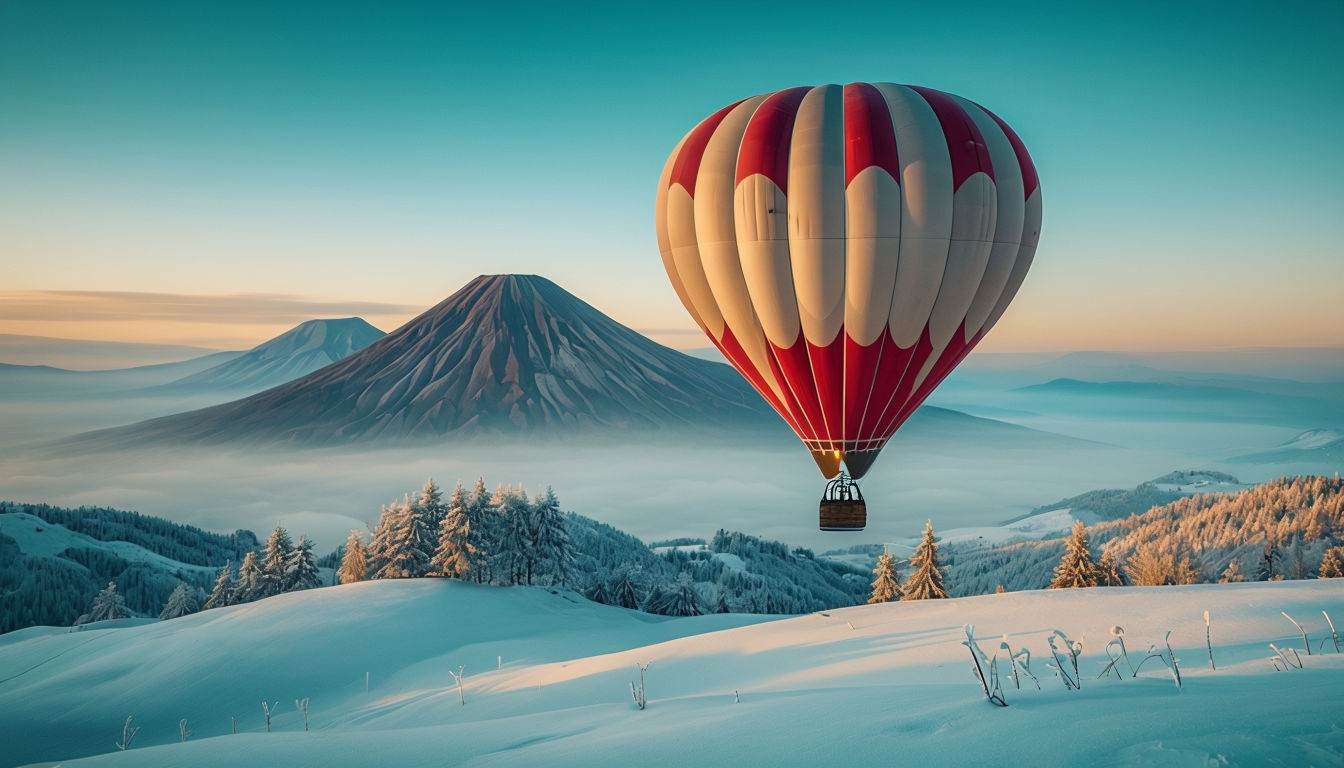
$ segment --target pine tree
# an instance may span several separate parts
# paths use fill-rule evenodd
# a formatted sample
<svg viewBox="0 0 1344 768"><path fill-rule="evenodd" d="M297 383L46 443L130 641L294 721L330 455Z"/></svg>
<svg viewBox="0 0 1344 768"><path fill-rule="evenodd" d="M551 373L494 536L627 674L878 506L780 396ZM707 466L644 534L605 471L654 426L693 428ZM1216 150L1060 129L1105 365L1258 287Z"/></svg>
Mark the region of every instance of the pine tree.
<svg viewBox="0 0 1344 768"><path fill-rule="evenodd" d="M437 545L440 527L446 511L442 490L431 477L418 494L412 508L415 519L419 527L419 535L431 557Z"/></svg>
<svg viewBox="0 0 1344 768"><path fill-rule="evenodd" d="M493 500L485 485L483 477L478 476L471 495L467 502L466 508L469 525L469 541L476 547L475 564L471 577L476 583L485 583L491 580L492 564L497 560L499 516L495 514Z"/></svg>
<svg viewBox="0 0 1344 768"><path fill-rule="evenodd" d="M567 530L565 518L553 489L548 486L544 494L539 495L534 501L531 513L535 534L534 549L539 568L549 579L551 583L565 585L574 557Z"/></svg>
<svg viewBox="0 0 1344 768"><path fill-rule="evenodd" d="M1281 560L1281 553L1278 538L1273 532L1267 532L1265 544L1255 576L1256 581L1269 581L1280 575L1279 564Z"/></svg>
<svg viewBox="0 0 1344 768"><path fill-rule="evenodd" d="M928 521L921 541L912 555L910 561L913 570L905 584L902 600L941 599L949 597L944 587L933 529L930 521Z"/></svg>
<svg viewBox="0 0 1344 768"><path fill-rule="evenodd" d="M1142 545L1128 558L1125 568L1131 584L1138 586L1155 586L1175 583L1175 571L1172 553L1166 551L1158 541L1150 541Z"/></svg>
<svg viewBox="0 0 1344 768"><path fill-rule="evenodd" d="M872 594L868 601L869 604L883 603L902 599L902 591L899 583L897 569L894 559L884 545L883 553L879 557L873 572L875 578L872 584Z"/></svg>
<svg viewBox="0 0 1344 768"><path fill-rule="evenodd" d="M1104 552L1097 565L1099 586L1116 587L1125 586L1126 582L1119 563L1113 553Z"/></svg>
<svg viewBox="0 0 1344 768"><path fill-rule="evenodd" d="M261 592L257 597L264 597L287 592L290 587L286 574L286 565L293 551L293 545L288 532L278 524L268 538L260 565L263 576Z"/></svg>
<svg viewBox="0 0 1344 768"><path fill-rule="evenodd" d="M1237 583L1247 581L1246 576L1242 573L1239 559L1234 558L1229 563L1219 579L1220 583Z"/></svg>
<svg viewBox="0 0 1344 768"><path fill-rule="evenodd" d="M179 583L167 600L159 616L160 621L193 614L202 609L197 589L184 583Z"/></svg>
<svg viewBox="0 0 1344 768"><path fill-rule="evenodd" d="M438 545L431 560L430 573L452 578L465 579L474 576L480 567L480 559L473 530L466 496L459 481L449 499L438 532Z"/></svg>
<svg viewBox="0 0 1344 768"><path fill-rule="evenodd" d="M289 591L305 590L321 586L321 575L316 563L311 544L307 539L304 534L292 550L285 569L285 577Z"/></svg>
<svg viewBox="0 0 1344 768"><path fill-rule="evenodd" d="M214 586L203 607L209 609L224 607L232 604L236 587L231 567L231 561L227 561L219 570Z"/></svg>
<svg viewBox="0 0 1344 768"><path fill-rule="evenodd" d="M386 508L374 537L374 544L380 555L378 570L374 573L373 578L418 578L427 574L433 550L421 535L422 530L413 511L411 503L408 498Z"/></svg>
<svg viewBox="0 0 1344 768"><path fill-rule="evenodd" d="M635 570L628 566L622 566L615 572L611 586L608 592L610 596L609 604L631 609L636 609L640 606L638 578Z"/></svg>
<svg viewBox="0 0 1344 768"><path fill-rule="evenodd" d="M350 534L345 545L345 549L341 564L337 571L336 576L339 583L344 584L365 580L367 572L366 552L361 532L357 529L353 529Z"/></svg>
<svg viewBox="0 0 1344 768"><path fill-rule="evenodd" d="M645 607L646 611L662 615L675 616L701 616L704 612L699 595L688 573L680 573L675 582L653 591Z"/></svg>
<svg viewBox="0 0 1344 768"><path fill-rule="evenodd" d="M496 578L503 576L503 582L509 584L531 583L532 570L535 563L535 553L533 549L535 534L530 505L522 491L500 486L494 497L495 513L498 517L500 526L495 559L496 565Z"/></svg>
<svg viewBox="0 0 1344 768"><path fill-rule="evenodd" d="M80 625L99 621L128 618L132 615L125 604L123 597L118 593L115 582L110 581L106 587L96 595L88 612L80 617L75 624Z"/></svg>
<svg viewBox="0 0 1344 768"><path fill-rule="evenodd" d="M1318 573L1320 579L1344 577L1344 546L1335 546L1325 551Z"/></svg>
<svg viewBox="0 0 1344 768"><path fill-rule="evenodd" d="M255 551L249 551L240 565L237 578L235 591L231 600L232 604L249 602L268 596L266 578L262 570Z"/></svg>
<svg viewBox="0 0 1344 768"><path fill-rule="evenodd" d="M1089 549L1085 525L1080 521L1074 521L1072 533L1065 546L1065 551L1059 564L1054 571L1054 578L1047 588L1070 588L1093 587L1098 585L1098 568L1092 559Z"/></svg>

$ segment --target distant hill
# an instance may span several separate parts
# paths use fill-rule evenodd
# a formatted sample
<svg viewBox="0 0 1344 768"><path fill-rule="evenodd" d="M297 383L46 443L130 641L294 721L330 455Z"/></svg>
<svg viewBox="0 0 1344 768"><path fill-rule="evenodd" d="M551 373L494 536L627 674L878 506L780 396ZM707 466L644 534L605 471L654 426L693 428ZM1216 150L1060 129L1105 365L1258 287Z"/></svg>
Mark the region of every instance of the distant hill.
<svg viewBox="0 0 1344 768"><path fill-rule="evenodd" d="M1272 573L1284 578L1314 578L1326 549L1344 541L1344 481L1322 477L1282 478L1241 490L1190 494L1147 510L1088 526L1087 530L1094 561L1106 552L1124 568L1142 552L1169 559L1175 581L1182 581L1175 571L1180 561L1185 559L1187 576L1198 582L1218 582L1234 559L1246 579L1254 579L1265 557L1267 540L1274 539ZM945 546L948 590L957 595L982 594L1002 585L1008 590L1039 589L1047 586L1064 550L1065 536L1003 544L958 543ZM1140 501L1173 485L1154 482L1142 485L1132 494L1118 498L1115 491L1096 491L1061 503L1087 503L1089 499L1123 506L1126 500Z"/></svg>
<svg viewBox="0 0 1344 768"><path fill-rule="evenodd" d="M1270 450L1239 456L1229 459L1233 463L1279 464L1298 465L1305 463L1344 463L1344 435L1334 429L1316 429L1306 431Z"/></svg>
<svg viewBox="0 0 1344 768"><path fill-rule="evenodd" d="M225 536L146 515L104 508L65 509L47 505L0 502L0 633L37 624L68 626L87 610L94 595L113 580L130 608L136 614L156 616L173 589L182 582L207 590L219 566L229 559L236 564L245 553L260 546L253 532L242 530Z"/></svg>
<svg viewBox="0 0 1344 768"><path fill-rule="evenodd" d="M113 447L159 443L228 443L323 446L363 441L439 440L449 436L534 436L695 429L723 432L762 428L786 433L782 421L730 366L693 358L655 343L609 318L547 279L525 275L479 276L445 301L355 354L299 379L231 403L86 434L75 440L88 446Z"/></svg>
<svg viewBox="0 0 1344 768"><path fill-rule="evenodd" d="M166 386L174 388L207 388L259 391L299 378L332 363L345 358L383 337L385 333L358 317L338 319L320 319L310 320L223 363L177 380Z"/></svg>

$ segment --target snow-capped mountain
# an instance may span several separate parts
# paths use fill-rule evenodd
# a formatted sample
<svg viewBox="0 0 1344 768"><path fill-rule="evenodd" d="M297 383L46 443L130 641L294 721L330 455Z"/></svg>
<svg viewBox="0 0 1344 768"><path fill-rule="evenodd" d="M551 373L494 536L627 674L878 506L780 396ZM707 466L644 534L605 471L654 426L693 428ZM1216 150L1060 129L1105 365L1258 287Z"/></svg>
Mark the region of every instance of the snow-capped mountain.
<svg viewBox="0 0 1344 768"><path fill-rule="evenodd" d="M168 386L176 388L216 388L261 390L296 379L359 351L386 334L357 316L350 318L309 320L229 361L175 381Z"/></svg>
<svg viewBox="0 0 1344 768"><path fill-rule="evenodd" d="M747 428L784 429L782 422L730 366L693 358L658 344L626 328L548 280L537 276L495 275L478 277L440 304L358 352L309 375L235 402L87 434L82 440L115 445L154 442L233 442L323 445L370 439L432 439L447 436L596 433L608 430L742 429Z"/></svg>

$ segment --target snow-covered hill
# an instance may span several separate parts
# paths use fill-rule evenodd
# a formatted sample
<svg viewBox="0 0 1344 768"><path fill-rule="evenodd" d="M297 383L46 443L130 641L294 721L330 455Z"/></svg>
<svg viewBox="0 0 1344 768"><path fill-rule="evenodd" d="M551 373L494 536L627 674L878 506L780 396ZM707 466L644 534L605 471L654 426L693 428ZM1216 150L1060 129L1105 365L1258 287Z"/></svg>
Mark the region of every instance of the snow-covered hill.
<svg viewBox="0 0 1344 768"><path fill-rule="evenodd" d="M1344 580L1012 593L950 600L865 606L777 620L733 614L680 619L650 617L535 588L485 587L442 580L370 582L298 593L168 621L66 629L34 628L0 637L0 765L59 762L64 766L182 766L297 765L494 766L877 765L881 764L1074 766L1339 765L1344 758L1344 714L1336 704L1344 681L1344 655L1335 650L1322 612L1344 619ZM1000 666L1008 709L990 706L973 678L962 626L969 622L987 654L1003 639L1032 653L1031 669L1041 684L1016 688ZM1049 671L1047 637L1056 629L1081 642L1080 690L1069 690ZM1104 647L1119 624L1139 675L1097 679L1109 660ZM1161 647L1167 631L1180 666L1182 688L1158 659L1143 661L1150 643ZM1303 668L1275 671L1270 642L1301 662ZM115 749L128 715L140 730L125 752ZM649 705L636 709L629 687L640 680L640 664ZM1214 670L1205 647L1204 611L1210 611ZM1308 633L1312 655L1281 611L1300 621ZM276 712L266 733L262 701ZM297 702L308 701L308 731Z"/></svg>
<svg viewBox="0 0 1344 768"><path fill-rule="evenodd" d="M229 361L178 380L168 386L176 388L207 388L258 391L296 379L359 351L383 336L384 332L357 317L309 320Z"/></svg>

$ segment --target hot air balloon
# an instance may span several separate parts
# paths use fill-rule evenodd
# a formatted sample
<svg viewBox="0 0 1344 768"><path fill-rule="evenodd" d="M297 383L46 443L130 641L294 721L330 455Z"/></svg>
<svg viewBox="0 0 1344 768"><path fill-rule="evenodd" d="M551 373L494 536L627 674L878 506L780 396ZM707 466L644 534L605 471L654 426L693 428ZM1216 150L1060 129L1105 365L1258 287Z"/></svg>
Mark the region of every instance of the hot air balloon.
<svg viewBox="0 0 1344 768"><path fill-rule="evenodd" d="M997 115L966 99L929 88L885 83L790 88L732 103L699 122L676 146L664 167L657 191L655 227L664 265L677 295L710 340L797 433L829 482L820 507L822 530L858 530L866 525L866 506L856 485L900 426L996 323L1023 282L1037 246L1041 217L1041 196L1036 170L1020 138Z"/></svg>

